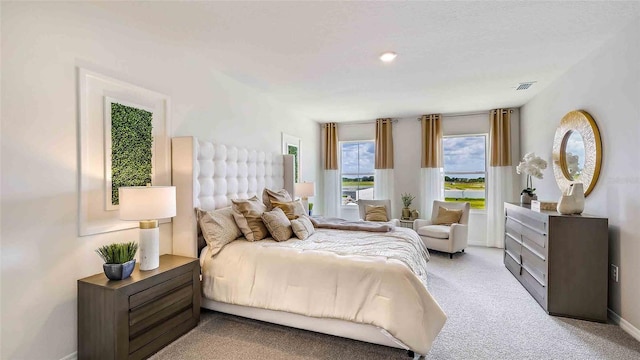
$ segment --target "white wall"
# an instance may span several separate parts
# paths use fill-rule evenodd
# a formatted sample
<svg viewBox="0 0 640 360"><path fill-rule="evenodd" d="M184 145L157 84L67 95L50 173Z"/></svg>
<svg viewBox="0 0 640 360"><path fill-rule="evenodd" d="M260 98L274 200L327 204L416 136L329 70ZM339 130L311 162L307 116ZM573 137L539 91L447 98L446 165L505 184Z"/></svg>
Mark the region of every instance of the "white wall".
<svg viewBox="0 0 640 360"><path fill-rule="evenodd" d="M394 150L394 200L398 205L396 209L402 209L400 197L402 193L410 193L416 196L411 208L420 209L419 187L421 155L421 125L417 117L400 119L393 126ZM443 135L448 136L453 135L488 134L490 129L489 112L485 114L454 116L444 116L443 121ZM375 138L375 123L365 123L363 124L338 124L338 136L340 141L371 140ZM470 216L469 243L475 245L486 245L486 223L487 219L485 211L473 210ZM514 109L512 116L512 146L513 160L516 165L520 156L519 131L519 109ZM357 209L343 207L341 216L348 219L358 219ZM513 201L517 200L517 189L515 189ZM398 218L402 215L398 212L392 216Z"/></svg>
<svg viewBox="0 0 640 360"><path fill-rule="evenodd" d="M609 261L620 266L620 283L609 281L609 307L636 328L640 328L640 266L638 259L640 252L640 173L638 162L640 126L640 22L635 21L618 35L573 67L565 74L545 89L521 109L521 135L523 152L534 151L550 162L555 129L566 112L577 109L584 109L593 116L600 130L603 146L603 163L600 178L593 191L586 199L585 213L609 217ZM561 194L556 184L551 170L547 170L544 179L534 181L540 199L557 201Z"/></svg>
<svg viewBox="0 0 640 360"><path fill-rule="evenodd" d="M282 131L302 139L302 179L315 180L318 166L319 128L316 123L288 111L284 105L215 71L195 49L182 48L180 43L170 43L118 20L117 11L104 12L99 6L88 3L3 3L1 7L1 88L1 170L2 175L1 224L1 322L2 359L59 359L76 351L76 280L102 271L101 262L93 250L106 243L137 239L137 229L79 238L77 234L77 131L76 66L82 66L171 96L173 135L194 135L222 143L280 152ZM161 253L171 252L171 224L161 225Z"/></svg>

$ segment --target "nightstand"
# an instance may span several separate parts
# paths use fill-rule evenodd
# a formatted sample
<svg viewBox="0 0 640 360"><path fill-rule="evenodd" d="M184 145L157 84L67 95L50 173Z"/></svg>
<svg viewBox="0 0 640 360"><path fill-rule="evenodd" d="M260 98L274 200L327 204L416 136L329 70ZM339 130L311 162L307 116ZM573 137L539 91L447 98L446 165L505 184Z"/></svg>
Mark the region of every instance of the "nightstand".
<svg viewBox="0 0 640 360"><path fill-rule="evenodd" d="M399 222L401 227L409 228L413 229L414 220L412 220L400 219Z"/></svg>
<svg viewBox="0 0 640 360"><path fill-rule="evenodd" d="M102 273L78 280L78 359L145 359L196 326L200 317L200 268L198 259L171 255L161 255L159 268L147 271L140 271L137 264L130 278L118 281L111 281Z"/></svg>

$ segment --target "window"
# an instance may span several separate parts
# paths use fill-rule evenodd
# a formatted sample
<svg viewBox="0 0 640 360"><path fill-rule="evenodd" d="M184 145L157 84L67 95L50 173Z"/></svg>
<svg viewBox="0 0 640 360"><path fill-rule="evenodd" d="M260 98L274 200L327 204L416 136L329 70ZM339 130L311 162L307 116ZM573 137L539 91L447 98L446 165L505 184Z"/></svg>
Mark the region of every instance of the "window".
<svg viewBox="0 0 640 360"><path fill-rule="evenodd" d="M452 136L443 138L445 185L444 183L445 197L445 201L456 202L469 202L472 209L485 209L486 189L485 185L486 173L486 135L473 135L471 136Z"/></svg>
<svg viewBox="0 0 640 360"><path fill-rule="evenodd" d="M375 145L375 141L359 141L357 142L340 142L341 154L341 163L340 167L341 171L342 187L342 205L356 205L356 201L360 199L374 199L374 173Z"/></svg>

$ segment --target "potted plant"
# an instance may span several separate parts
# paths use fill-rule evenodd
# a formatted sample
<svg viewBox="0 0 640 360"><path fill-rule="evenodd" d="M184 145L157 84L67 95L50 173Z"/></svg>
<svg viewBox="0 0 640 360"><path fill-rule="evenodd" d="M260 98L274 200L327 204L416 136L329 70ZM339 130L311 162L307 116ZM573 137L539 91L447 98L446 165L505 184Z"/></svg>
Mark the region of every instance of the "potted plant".
<svg viewBox="0 0 640 360"><path fill-rule="evenodd" d="M547 165L547 162L541 158L537 156L532 152L526 154L522 160L516 168L517 174L527 174L526 183L526 188L521 191L521 204L530 204L532 200L536 200L537 196L535 193L535 189L532 184L532 177L535 177L539 179L543 178L542 170L546 169Z"/></svg>
<svg viewBox="0 0 640 360"><path fill-rule="evenodd" d="M402 210L402 219L408 219L411 217L411 213L410 206L412 202L415 198L416 197L408 193L404 193L402 194L401 195L401 199L403 203L404 207Z"/></svg>
<svg viewBox="0 0 640 360"><path fill-rule="evenodd" d="M106 245L96 249L96 253L104 260L103 269L106 276L111 280L120 280L128 278L134 270L136 260L134 258L138 248L138 244L134 242L130 242L128 243L117 243Z"/></svg>
<svg viewBox="0 0 640 360"><path fill-rule="evenodd" d="M309 210L308 208L309 217L310 216L312 216L313 205L315 204L312 203L308 203Z"/></svg>

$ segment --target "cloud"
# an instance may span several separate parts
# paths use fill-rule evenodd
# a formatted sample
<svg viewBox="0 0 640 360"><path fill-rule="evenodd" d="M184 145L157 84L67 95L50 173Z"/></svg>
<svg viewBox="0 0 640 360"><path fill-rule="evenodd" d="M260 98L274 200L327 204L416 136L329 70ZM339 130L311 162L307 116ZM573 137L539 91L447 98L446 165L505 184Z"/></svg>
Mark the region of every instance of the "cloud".
<svg viewBox="0 0 640 360"><path fill-rule="evenodd" d="M375 155L375 146L374 142L350 142L341 144L341 153L342 173L351 173L370 174L374 173Z"/></svg>
<svg viewBox="0 0 640 360"><path fill-rule="evenodd" d="M485 171L486 153L484 136L471 136L467 137L449 137L443 139L444 155L444 168L445 172L474 171ZM475 177L478 175L469 175Z"/></svg>

